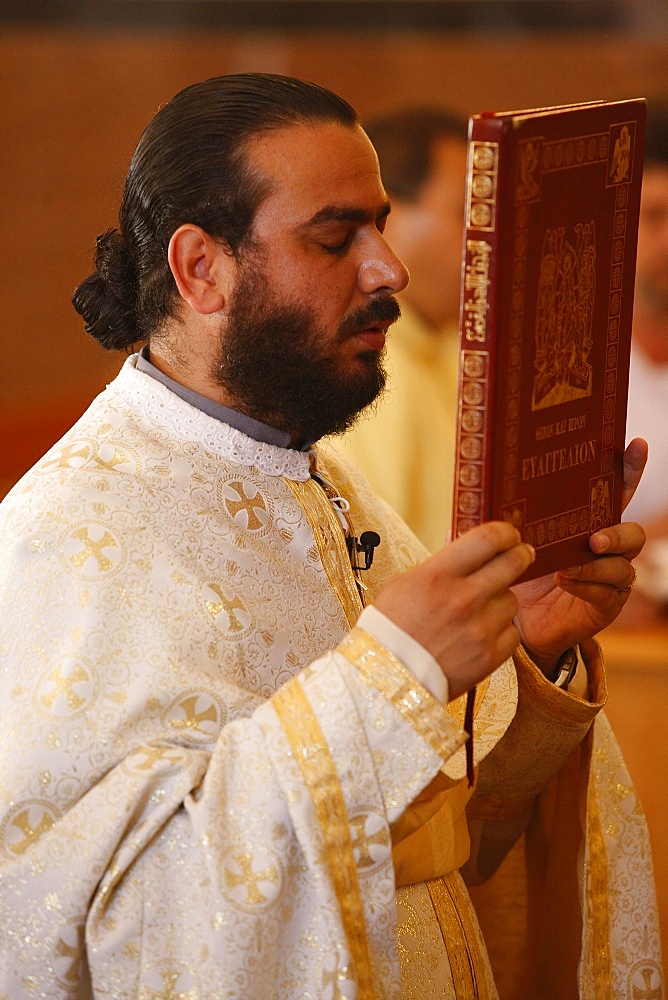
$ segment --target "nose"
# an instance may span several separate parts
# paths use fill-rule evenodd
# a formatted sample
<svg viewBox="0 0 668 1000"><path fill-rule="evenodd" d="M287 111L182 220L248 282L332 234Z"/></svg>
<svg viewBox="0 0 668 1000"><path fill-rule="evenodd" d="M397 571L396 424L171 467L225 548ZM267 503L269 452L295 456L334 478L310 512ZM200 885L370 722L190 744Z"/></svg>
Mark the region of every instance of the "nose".
<svg viewBox="0 0 668 1000"><path fill-rule="evenodd" d="M409 282L409 272L403 263L391 249L382 236L378 233L378 238L374 243L373 251L364 258L360 265L358 273L358 282L360 290L367 295L382 291L395 293L403 290Z"/></svg>

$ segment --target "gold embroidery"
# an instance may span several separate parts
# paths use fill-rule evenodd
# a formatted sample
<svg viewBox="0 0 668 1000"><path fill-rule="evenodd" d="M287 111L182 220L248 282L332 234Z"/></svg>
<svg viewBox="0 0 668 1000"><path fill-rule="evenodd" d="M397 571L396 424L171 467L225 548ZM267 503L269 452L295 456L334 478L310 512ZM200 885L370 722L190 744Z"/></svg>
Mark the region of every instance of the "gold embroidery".
<svg viewBox="0 0 668 1000"><path fill-rule="evenodd" d="M252 498L246 494L247 484L240 481L231 481L225 484L237 493L237 500L224 496L224 502L231 517L236 520L237 514L242 510L246 515L246 527L250 532L264 527L268 510L262 496L258 491ZM256 511L261 512L265 515L265 521L259 517Z"/></svg>
<svg viewBox="0 0 668 1000"><path fill-rule="evenodd" d="M51 466L55 466L61 468L69 468L71 459L81 459L83 464L90 454L91 450L90 445L86 443L82 444L74 443L74 444L64 446L56 458L50 459L43 462L43 468L45 469Z"/></svg>
<svg viewBox="0 0 668 1000"><path fill-rule="evenodd" d="M183 717L178 719L173 717L169 718L169 724L172 728L180 730L191 729L200 734L207 737L210 735L209 730L216 732L218 727L219 713L217 706L213 701L207 701L204 695L197 693L182 700L176 705L183 713ZM198 706L203 699L205 706L198 710ZM210 723L209 727L203 729L203 723Z"/></svg>
<svg viewBox="0 0 668 1000"><path fill-rule="evenodd" d="M180 761L183 757L182 753L177 747L153 746L145 745L136 748L135 752L126 760L126 764L130 770L142 771L151 771L159 762L164 761L170 764ZM143 760L137 760L141 756Z"/></svg>
<svg viewBox="0 0 668 1000"><path fill-rule="evenodd" d="M323 968L321 978L324 996L331 996L336 1000L345 1000L345 995L341 990L340 983L350 981L350 967L344 964L340 965L340 956L334 954L334 969Z"/></svg>
<svg viewBox="0 0 668 1000"><path fill-rule="evenodd" d="M295 678L279 689L273 697L272 702L293 752L311 797L324 842L324 853L336 895L358 985L360 1000L371 1000L374 996L373 984L363 908L354 856L352 837L343 794L333 760L318 721L299 681Z"/></svg>
<svg viewBox="0 0 668 1000"><path fill-rule="evenodd" d="M242 601L235 596L228 600L223 593L221 587L216 583L209 583L209 589L220 599L216 602L208 600L204 602L208 613L215 619L224 610L228 616L228 628L230 632L235 632L243 630L244 626L234 612L237 610L246 612L246 608Z"/></svg>
<svg viewBox="0 0 668 1000"><path fill-rule="evenodd" d="M162 972L164 990L157 991L145 985L141 985L140 1000L197 1000L198 996L197 990L192 987L186 990L182 990L176 985L181 976L181 972L172 971L168 972Z"/></svg>
<svg viewBox="0 0 668 1000"><path fill-rule="evenodd" d="M304 510L311 526L317 546L319 556L330 585L340 603L350 628L355 624L362 610L362 604L352 570L343 531L336 515L322 488L311 479L303 482L285 479L286 483Z"/></svg>
<svg viewBox="0 0 668 1000"><path fill-rule="evenodd" d="M250 907L268 902L268 897L262 893L259 887L259 882L279 883L279 877L277 869L271 865L262 870L256 872L253 868L253 855L248 853L244 854L233 854L233 859L240 871L236 873L226 866L224 873L225 880L229 889L233 890L241 885L245 886L247 893L245 906Z"/></svg>
<svg viewBox="0 0 668 1000"><path fill-rule="evenodd" d="M111 458L104 460L99 453L94 455L93 459L96 465L103 469L113 472L117 471L117 467L125 464L129 464L131 460L127 453L117 448L116 447Z"/></svg>
<svg viewBox="0 0 668 1000"><path fill-rule="evenodd" d="M532 701L550 705L550 712L557 710L563 725L574 726L589 725L593 717L593 707L602 707L608 698L604 672L601 666L599 645L594 639L589 641L585 655L589 686L588 698L585 700L570 692L556 688L533 663L521 645L515 651L514 658L521 671L521 686Z"/></svg>
<svg viewBox="0 0 668 1000"><path fill-rule="evenodd" d="M588 833L590 845L590 898L589 903L592 931L592 951L594 967L595 1000L604 1000L612 994L610 951L610 920L608 898L608 877L606 851L594 784L591 782L588 797Z"/></svg>
<svg viewBox="0 0 668 1000"><path fill-rule="evenodd" d="M364 680L385 696L393 706L413 727L424 740L441 756L447 747L452 748L464 740L463 733L457 732L455 724L447 712L393 654L375 640L361 628L355 628L339 643L337 650L358 669Z"/></svg>
<svg viewBox="0 0 668 1000"><path fill-rule="evenodd" d="M483 968L483 958L478 941L478 934L471 915L471 903L458 873L452 873L427 882L427 886L442 933L452 974L457 1000L489 1000L490 996L484 982L476 974L476 969Z"/></svg>
<svg viewBox="0 0 668 1000"><path fill-rule="evenodd" d="M13 841L7 845L14 854L23 855L33 843L37 841L54 826L54 817L47 811L43 811L36 823L31 819L30 809L26 808L15 816L12 821L12 825L23 834L22 839Z"/></svg>
<svg viewBox="0 0 668 1000"><path fill-rule="evenodd" d="M350 818L350 825L354 834L353 846L358 858L357 864L360 868L373 867L376 863L373 854L373 848L389 849L390 843L390 836L385 825L374 831L368 829L370 817L367 813ZM383 850L383 856L387 850Z"/></svg>
<svg viewBox="0 0 668 1000"><path fill-rule="evenodd" d="M633 1000L663 1000L663 992L661 984L661 974L653 962L635 969L631 978L632 980Z"/></svg>
<svg viewBox="0 0 668 1000"><path fill-rule="evenodd" d="M453 978L443 940L442 932L435 915L433 905L425 882L402 887L397 890L397 922L398 948L401 971L401 1000L424 1000L429 997L441 1000L454 1000L455 996Z"/></svg>
<svg viewBox="0 0 668 1000"><path fill-rule="evenodd" d="M57 966L61 971L57 972L57 977L60 984L70 989L77 986L83 961L85 942L85 930L82 922L78 925L70 925L66 930L67 936L74 941L70 944L63 936L59 937L54 950Z"/></svg>
<svg viewBox="0 0 668 1000"><path fill-rule="evenodd" d="M97 541L91 538L88 528L84 526L72 532L72 537L83 544L83 549L69 555L70 562L80 570L89 558L93 558L96 562L100 573L106 572L114 566L113 561L103 554L102 548L117 547L116 539L106 530L101 538Z"/></svg>
<svg viewBox="0 0 668 1000"><path fill-rule="evenodd" d="M86 704L86 700L74 689L74 685L83 682L90 682L90 676L80 665L76 665L70 674L64 675L61 667L57 666L49 675L46 680L46 685L50 690L42 695L40 700L46 709L51 710L59 696L63 696L71 713Z"/></svg>

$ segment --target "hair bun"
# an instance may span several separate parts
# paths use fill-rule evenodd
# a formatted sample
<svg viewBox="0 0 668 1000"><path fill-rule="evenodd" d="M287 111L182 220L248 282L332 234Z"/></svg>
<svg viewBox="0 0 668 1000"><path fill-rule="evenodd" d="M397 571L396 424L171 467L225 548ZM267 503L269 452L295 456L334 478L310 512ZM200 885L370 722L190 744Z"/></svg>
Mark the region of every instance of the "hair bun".
<svg viewBox="0 0 668 1000"><path fill-rule="evenodd" d="M115 227L98 236L96 242L95 265L96 271L81 282L73 294L72 301L75 309L84 319L86 332L95 338L105 348L111 350L123 350L139 339L136 326L136 302L137 286L136 273L120 232Z"/></svg>

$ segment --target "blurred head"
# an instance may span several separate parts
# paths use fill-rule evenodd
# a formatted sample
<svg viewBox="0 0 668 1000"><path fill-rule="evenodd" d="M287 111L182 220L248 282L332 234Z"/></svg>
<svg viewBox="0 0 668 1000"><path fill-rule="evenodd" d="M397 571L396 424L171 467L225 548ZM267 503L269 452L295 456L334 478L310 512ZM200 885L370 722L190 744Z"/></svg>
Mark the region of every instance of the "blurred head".
<svg viewBox="0 0 668 1000"><path fill-rule="evenodd" d="M648 125L641 199L637 254L635 304L636 312L652 314L668 322L668 102L650 101L648 107Z"/></svg>
<svg viewBox="0 0 668 1000"><path fill-rule="evenodd" d="M378 153L382 179L392 203L392 211L386 234L389 243L406 265L411 276L410 284L403 296L426 322L435 328L458 321L466 179L467 123L465 119L439 108L415 107L379 117L365 124L365 128Z"/></svg>

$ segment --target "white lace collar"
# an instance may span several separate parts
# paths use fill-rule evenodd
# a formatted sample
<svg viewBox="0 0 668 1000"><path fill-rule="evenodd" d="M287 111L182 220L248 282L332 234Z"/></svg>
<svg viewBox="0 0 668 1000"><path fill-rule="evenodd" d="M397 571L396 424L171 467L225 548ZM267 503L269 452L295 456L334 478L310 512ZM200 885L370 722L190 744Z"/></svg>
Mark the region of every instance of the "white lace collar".
<svg viewBox="0 0 668 1000"><path fill-rule="evenodd" d="M202 445L214 454L246 466L255 466L269 475L286 477L293 480L306 481L310 475L310 452L303 452L258 441L225 423L208 415L180 398L155 379L136 369L137 354L127 359L118 375L108 387L108 391L121 398L154 425L160 426L180 437Z"/></svg>

